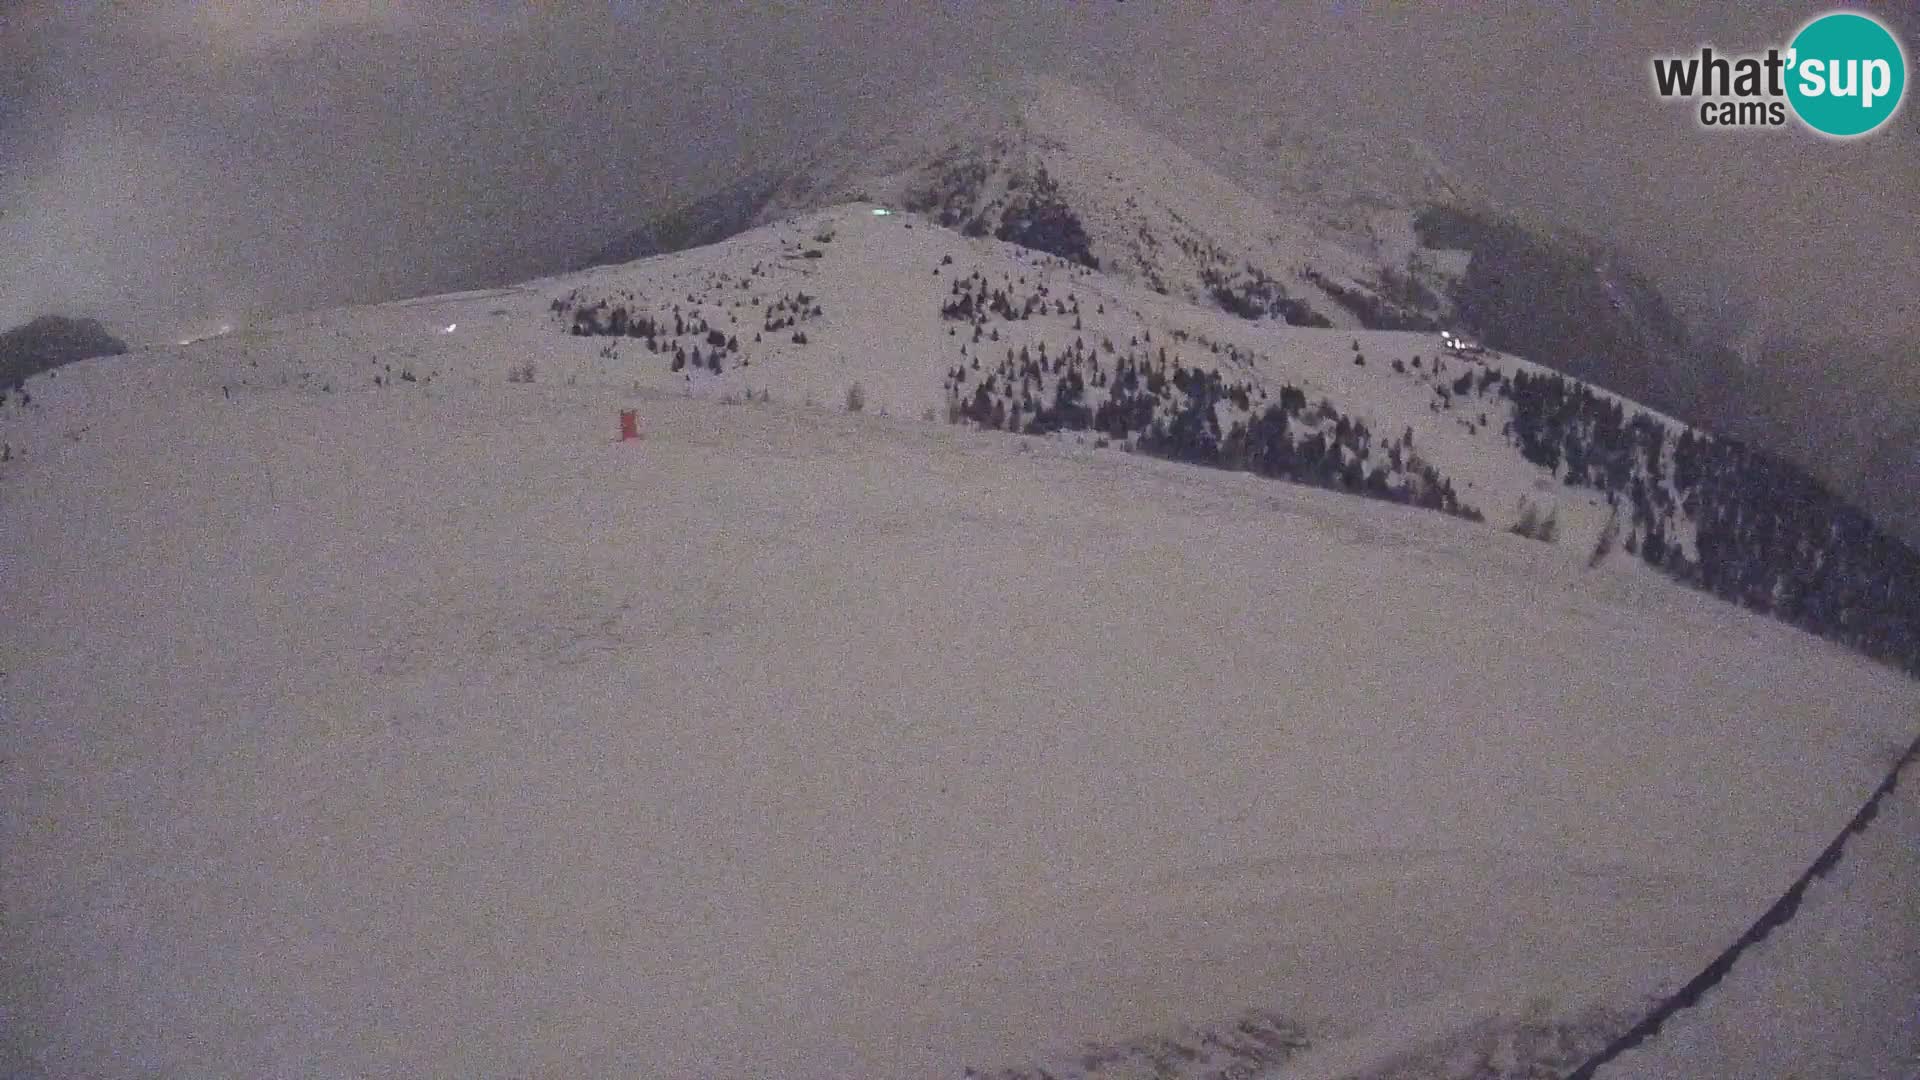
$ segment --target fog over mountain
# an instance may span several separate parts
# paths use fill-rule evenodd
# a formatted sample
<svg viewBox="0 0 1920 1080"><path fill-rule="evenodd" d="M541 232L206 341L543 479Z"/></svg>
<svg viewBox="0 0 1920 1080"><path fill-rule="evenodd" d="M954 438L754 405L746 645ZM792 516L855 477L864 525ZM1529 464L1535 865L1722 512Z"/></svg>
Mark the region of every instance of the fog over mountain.
<svg viewBox="0 0 1920 1080"><path fill-rule="evenodd" d="M615 208L641 213L678 202L933 78L1033 69L1116 88L1128 108L1149 108L1203 153L1234 153L1255 164L1264 138L1352 129L1425 141L1459 173L1525 208L1600 231L1648 256L1674 293L1692 302L1714 300L1723 275L1745 302L1871 338L1913 330L1920 313L1898 284L1920 270L1913 246L1884 244L1878 264L1862 255L1914 226L1920 150L1910 109L1882 136L1840 146L1797 131L1720 138L1651 94L1646 57L1708 41L1758 47L1792 33L1805 5L1672 5L1663 14L1589 14L1514 4L1470 20L1446 11L1366 11L1354 4L1322 5L1256 26L1228 11L1171 18L1142 5L978 6L961 15L902 5L868 16L792 3L757 14L635 8L616 15L501 15L482 4L328 5L322 17L261 3L142 4L142 14L32 0L4 14L7 55L27 58L4 85L6 243L15 250L0 321L17 322L48 305L191 318L210 307L288 309L511 276L575 250ZM1874 7L1897 25L1913 23L1901 4Z"/></svg>

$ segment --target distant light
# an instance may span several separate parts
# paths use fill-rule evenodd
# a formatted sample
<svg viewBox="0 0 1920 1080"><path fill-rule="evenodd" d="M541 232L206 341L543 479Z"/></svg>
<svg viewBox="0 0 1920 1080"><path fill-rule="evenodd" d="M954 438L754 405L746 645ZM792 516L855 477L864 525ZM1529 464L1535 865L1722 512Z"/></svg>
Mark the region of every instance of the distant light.
<svg viewBox="0 0 1920 1080"><path fill-rule="evenodd" d="M191 345L230 333L232 329L232 325L222 324L218 330L189 337L178 341L181 346Z"/></svg>
<svg viewBox="0 0 1920 1080"><path fill-rule="evenodd" d="M457 328L457 323L450 323L442 331L443 333L452 334Z"/></svg>
<svg viewBox="0 0 1920 1080"><path fill-rule="evenodd" d="M875 207L872 211L872 216L889 216L893 212L888 209Z"/></svg>

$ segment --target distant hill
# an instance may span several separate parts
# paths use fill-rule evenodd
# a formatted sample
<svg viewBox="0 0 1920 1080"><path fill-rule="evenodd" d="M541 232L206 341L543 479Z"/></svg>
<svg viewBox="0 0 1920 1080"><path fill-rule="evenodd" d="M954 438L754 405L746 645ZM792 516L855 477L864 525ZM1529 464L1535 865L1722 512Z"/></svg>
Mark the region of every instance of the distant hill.
<svg viewBox="0 0 1920 1080"><path fill-rule="evenodd" d="M125 354L126 344L113 336L96 320L49 315L40 317L0 334L0 387L14 387L32 376L53 368L96 356Z"/></svg>

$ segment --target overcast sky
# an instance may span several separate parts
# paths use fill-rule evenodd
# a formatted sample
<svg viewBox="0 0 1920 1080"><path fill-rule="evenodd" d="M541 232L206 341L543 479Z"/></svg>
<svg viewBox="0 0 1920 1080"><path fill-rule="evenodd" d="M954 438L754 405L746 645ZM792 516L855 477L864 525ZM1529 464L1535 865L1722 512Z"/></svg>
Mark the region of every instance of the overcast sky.
<svg viewBox="0 0 1920 1080"><path fill-rule="evenodd" d="M1071 78L1117 80L1198 110L1228 94L1311 120L1418 137L1496 196L1627 245L1676 293L1695 304L1722 282L1750 309L1823 334L1920 341L1920 110L1908 103L1889 131L1841 145L1800 130L1734 133L1700 131L1685 107L1653 98L1647 60L1707 43L1737 51L1784 43L1820 4L1544 5L1314 5L1100 3L832 5L804 3L614 5L612 13L553 12L559 4L225 0L101 3L4 0L0 13L0 327L49 309L98 315L133 340L153 340L252 312L314 307L512 280L578 256L648 213L805 145L828 126L936 77L1033 67ZM1862 4L1894 24L1913 54L1920 23L1905 4Z"/></svg>

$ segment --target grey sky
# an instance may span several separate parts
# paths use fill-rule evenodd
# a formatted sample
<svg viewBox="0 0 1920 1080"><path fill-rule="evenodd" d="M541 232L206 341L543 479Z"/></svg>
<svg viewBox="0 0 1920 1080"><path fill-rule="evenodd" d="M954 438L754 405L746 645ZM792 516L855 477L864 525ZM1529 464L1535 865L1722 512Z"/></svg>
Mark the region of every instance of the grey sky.
<svg viewBox="0 0 1920 1080"><path fill-rule="evenodd" d="M804 145L826 126L935 77L1027 67L1165 97L1196 118L1227 94L1300 117L1421 138L1498 198L1623 243L1684 300L1696 304L1724 281L1748 309L1819 335L1920 339L1910 282L1920 278L1920 110L1906 106L1891 130L1845 145L1796 130L1729 134L1699 131L1683 106L1653 99L1647 57L1709 43L1742 50L1781 42L1820 5L1699 3L1596 9L1533 4L1403 5L895 4L618 5L614 12L528 13L532 5L457 2L278 4L255 0L118 4L16 0L0 12L0 322L52 309L99 315L134 339L151 339L251 311L312 307L509 280L576 256L649 212ZM1900 4L1868 5L1913 42L1920 22Z"/></svg>

